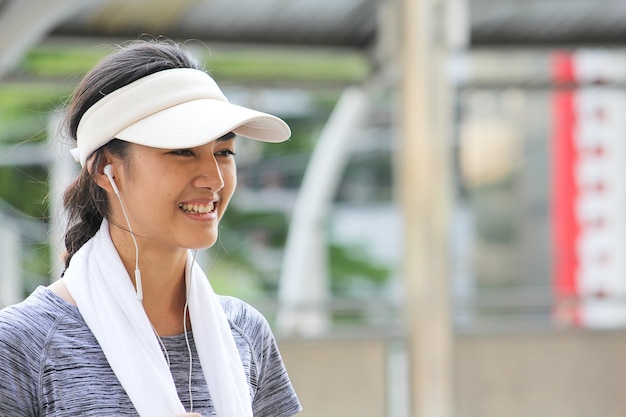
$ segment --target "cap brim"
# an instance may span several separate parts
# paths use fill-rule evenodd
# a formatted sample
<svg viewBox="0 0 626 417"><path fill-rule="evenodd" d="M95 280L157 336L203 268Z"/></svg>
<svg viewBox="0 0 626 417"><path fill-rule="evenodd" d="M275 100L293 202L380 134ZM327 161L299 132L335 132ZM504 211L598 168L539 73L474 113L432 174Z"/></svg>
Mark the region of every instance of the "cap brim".
<svg viewBox="0 0 626 417"><path fill-rule="evenodd" d="M117 133L114 138L151 147L173 149L200 146L210 142L230 132L241 136L260 141L277 143L289 139L291 132L289 126L281 119L272 115L218 100L208 99L200 99L183 103L163 110L136 122Z"/></svg>

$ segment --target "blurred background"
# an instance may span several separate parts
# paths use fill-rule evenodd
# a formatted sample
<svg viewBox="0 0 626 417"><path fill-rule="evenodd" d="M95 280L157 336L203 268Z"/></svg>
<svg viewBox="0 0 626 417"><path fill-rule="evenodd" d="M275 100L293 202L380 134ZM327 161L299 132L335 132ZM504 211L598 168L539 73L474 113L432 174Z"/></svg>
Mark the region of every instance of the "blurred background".
<svg viewBox="0 0 626 417"><path fill-rule="evenodd" d="M239 188L222 224L219 243L199 257L217 292L238 296L258 308L270 321L304 408L303 417L397 417L624 416L626 400L620 389L626 385L626 216L626 2L622 0L87 0L0 0L0 307L18 302L39 285L46 285L60 276L63 226L60 197L77 169L58 130L64 104L79 80L98 60L129 40L163 38L184 43L212 74L232 102L277 114L292 126L293 140L273 147L243 140L238 143Z"/></svg>

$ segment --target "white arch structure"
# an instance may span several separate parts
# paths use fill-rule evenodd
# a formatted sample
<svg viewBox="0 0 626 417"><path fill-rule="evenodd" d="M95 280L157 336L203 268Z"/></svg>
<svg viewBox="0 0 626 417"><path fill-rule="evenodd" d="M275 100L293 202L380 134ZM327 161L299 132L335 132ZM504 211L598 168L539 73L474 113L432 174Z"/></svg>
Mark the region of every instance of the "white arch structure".
<svg viewBox="0 0 626 417"><path fill-rule="evenodd" d="M290 223L281 272L279 291L279 309L277 319L278 329L285 334L298 334L306 336L317 336L325 332L329 323L327 307L329 290L326 249L326 221L344 169L350 155L350 151L367 108L367 95L361 87L350 87L343 92L320 136L307 167L294 209Z"/></svg>
<svg viewBox="0 0 626 417"><path fill-rule="evenodd" d="M29 0L25 1L9 1L0 14L0 79L17 64L26 51L41 41L49 31L73 14L85 7L90 6L97 0Z"/></svg>

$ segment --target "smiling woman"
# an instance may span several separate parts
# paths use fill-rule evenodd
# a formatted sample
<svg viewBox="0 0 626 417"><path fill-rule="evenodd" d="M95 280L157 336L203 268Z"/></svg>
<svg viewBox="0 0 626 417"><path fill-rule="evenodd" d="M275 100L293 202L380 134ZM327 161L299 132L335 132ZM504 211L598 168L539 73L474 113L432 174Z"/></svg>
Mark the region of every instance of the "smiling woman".
<svg viewBox="0 0 626 417"><path fill-rule="evenodd" d="M288 417L301 411L268 323L256 310L238 299L216 295L196 260L194 250L209 247L216 242L219 223L236 188L235 136L267 142L287 141L291 129L278 117L229 103L215 82L186 51L173 43L142 42L131 45L102 60L88 73L75 91L67 113L67 133L77 142L73 154L83 168L63 198L69 221L66 237L65 276L47 288L38 288L26 301L0 311L0 379L6 382L0 388L0 415L47 416L131 416L170 417L182 415L257 417Z"/></svg>

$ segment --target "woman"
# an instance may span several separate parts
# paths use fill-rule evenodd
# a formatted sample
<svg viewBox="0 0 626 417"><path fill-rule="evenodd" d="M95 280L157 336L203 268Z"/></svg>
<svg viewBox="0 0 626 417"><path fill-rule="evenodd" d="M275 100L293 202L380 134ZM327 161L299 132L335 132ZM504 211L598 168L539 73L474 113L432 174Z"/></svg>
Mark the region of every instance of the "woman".
<svg viewBox="0 0 626 417"><path fill-rule="evenodd" d="M83 167L78 177L65 193L64 204L70 221L66 235L65 276L47 288L40 287L23 302L0 311L0 416L115 416L170 417L183 415L231 417L292 416L301 409L285 370L273 336L265 319L254 309L236 298L216 296L194 258L194 250L210 247L217 241L219 223L235 189L235 135L268 142L279 142L290 138L290 128L279 118L228 103L218 86L190 55L175 44L143 42L125 48L101 61L83 80L72 97L66 120L68 135L77 141L73 154Z"/></svg>

